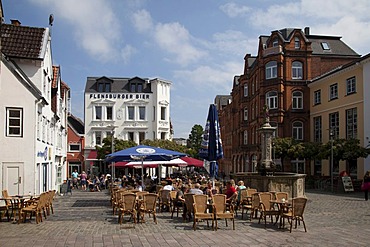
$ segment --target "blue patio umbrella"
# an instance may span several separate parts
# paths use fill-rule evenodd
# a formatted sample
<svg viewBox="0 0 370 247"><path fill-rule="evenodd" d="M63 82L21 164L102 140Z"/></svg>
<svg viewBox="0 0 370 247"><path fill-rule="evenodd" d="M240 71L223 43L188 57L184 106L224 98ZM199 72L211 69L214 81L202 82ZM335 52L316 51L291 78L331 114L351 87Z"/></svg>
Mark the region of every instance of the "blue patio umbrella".
<svg viewBox="0 0 370 247"><path fill-rule="evenodd" d="M221 137L219 120L216 105L210 104L209 111L206 124L204 131L200 150L199 151L199 156L205 160L210 162L210 174L213 179L218 176L218 165L217 160L223 158L223 153Z"/></svg>
<svg viewBox="0 0 370 247"><path fill-rule="evenodd" d="M155 147L143 145L137 146L118 151L114 153L107 155L105 161L109 162L128 161L136 161L140 160L142 164L142 176L143 172L144 161L168 161L177 158L186 156L186 154L184 153ZM142 180L142 187L143 185L143 178Z"/></svg>

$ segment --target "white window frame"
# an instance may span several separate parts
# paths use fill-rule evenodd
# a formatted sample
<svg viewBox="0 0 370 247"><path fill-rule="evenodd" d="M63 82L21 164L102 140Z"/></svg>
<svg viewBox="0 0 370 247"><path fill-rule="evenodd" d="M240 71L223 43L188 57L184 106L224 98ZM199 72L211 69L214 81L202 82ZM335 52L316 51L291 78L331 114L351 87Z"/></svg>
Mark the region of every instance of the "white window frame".
<svg viewBox="0 0 370 247"><path fill-rule="evenodd" d="M101 146L102 144L102 132L100 131L95 131L94 133L94 137L95 145L97 145ZM100 138L100 140L97 139Z"/></svg>
<svg viewBox="0 0 370 247"><path fill-rule="evenodd" d="M346 109L346 138L349 139L353 138L357 138L358 134L358 119L357 108Z"/></svg>
<svg viewBox="0 0 370 247"><path fill-rule="evenodd" d="M247 97L248 95L248 84L245 84L244 87L244 97Z"/></svg>
<svg viewBox="0 0 370 247"><path fill-rule="evenodd" d="M294 91L292 94L292 109L303 109L303 93L300 91Z"/></svg>
<svg viewBox="0 0 370 247"><path fill-rule="evenodd" d="M244 108L244 120L247 121L248 121L248 108L246 108L248 107Z"/></svg>
<svg viewBox="0 0 370 247"><path fill-rule="evenodd" d="M277 77L277 61L271 61L267 63L265 67L265 75L266 79L278 78Z"/></svg>
<svg viewBox="0 0 370 247"><path fill-rule="evenodd" d="M338 83L333 83L335 84L330 85L329 90L329 99L332 100L337 99L338 97Z"/></svg>
<svg viewBox="0 0 370 247"><path fill-rule="evenodd" d="M320 116L316 117L314 117L313 120L314 131L313 135L314 139L314 142L322 142L322 117Z"/></svg>
<svg viewBox="0 0 370 247"><path fill-rule="evenodd" d="M277 91L271 91L267 93L266 94L266 103L270 110L271 109L277 109L278 107L278 95Z"/></svg>
<svg viewBox="0 0 370 247"><path fill-rule="evenodd" d="M166 115L167 108L163 106L161 106L161 111L160 115L161 113L160 120L166 120L166 117L167 113Z"/></svg>
<svg viewBox="0 0 370 247"><path fill-rule="evenodd" d="M81 143L69 143L68 146L68 152L80 152L81 150ZM77 147L78 145L78 150L72 149L71 150L71 146L76 146Z"/></svg>
<svg viewBox="0 0 370 247"><path fill-rule="evenodd" d="M106 115L105 113L106 117L106 120L113 120L113 114L114 110L113 112L113 106L106 106L106 113L105 111ZM108 109L111 109L111 114L110 119L108 113Z"/></svg>
<svg viewBox="0 0 370 247"><path fill-rule="evenodd" d="M246 130L244 130L243 141L244 145L247 145L248 143L248 131Z"/></svg>
<svg viewBox="0 0 370 247"><path fill-rule="evenodd" d="M299 121L296 121L292 123L292 137L296 140L303 140L303 122Z"/></svg>
<svg viewBox="0 0 370 247"><path fill-rule="evenodd" d="M292 64L292 79L302 79L303 77L303 63L299 61L294 61Z"/></svg>
<svg viewBox="0 0 370 247"><path fill-rule="evenodd" d="M294 45L295 49L300 49L300 41L299 37L295 37L294 41Z"/></svg>
<svg viewBox="0 0 370 247"><path fill-rule="evenodd" d="M138 108L139 112L138 117L139 115L139 120L144 121L146 120L146 107L144 106L139 106Z"/></svg>
<svg viewBox="0 0 370 247"><path fill-rule="evenodd" d="M314 105L322 104L321 103L321 90L316 90L314 93Z"/></svg>
<svg viewBox="0 0 370 247"><path fill-rule="evenodd" d="M354 93L356 93L356 77L354 76L352 77L347 79L346 82L346 87L347 95Z"/></svg>
<svg viewBox="0 0 370 247"><path fill-rule="evenodd" d="M135 107L133 106L127 106L127 120L131 120L131 121L135 120Z"/></svg>
<svg viewBox="0 0 370 247"><path fill-rule="evenodd" d="M6 110L6 117L7 115L6 122L6 136L13 137L23 137L23 108L19 108L7 107ZM15 133L14 130L18 130L19 133ZM18 113L15 115L11 114L13 113Z"/></svg>
<svg viewBox="0 0 370 247"><path fill-rule="evenodd" d="M103 110L102 106L94 106L94 120L98 121L102 121ZM97 109L100 109L100 116L98 116L99 110Z"/></svg>

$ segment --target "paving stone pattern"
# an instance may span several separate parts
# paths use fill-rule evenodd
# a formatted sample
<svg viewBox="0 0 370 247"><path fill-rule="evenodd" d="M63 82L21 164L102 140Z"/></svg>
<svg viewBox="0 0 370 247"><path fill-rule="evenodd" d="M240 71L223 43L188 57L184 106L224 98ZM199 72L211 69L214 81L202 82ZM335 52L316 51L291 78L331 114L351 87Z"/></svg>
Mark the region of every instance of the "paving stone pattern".
<svg viewBox="0 0 370 247"><path fill-rule="evenodd" d="M157 213L158 224L155 224L151 218L146 217L146 223L134 224L128 221L128 216L125 216L124 223L119 226L117 215L113 215L107 191L98 192L73 191L73 195L57 196L54 201L54 214L49 216L41 224L36 224L34 218L26 223L16 224L5 221L0 222L0 246L74 246L78 247L91 246L95 247L106 246L210 246L300 246L370 246L370 201L364 201L362 193L346 194L328 194L311 191L307 192L308 202L305 213L305 219L308 232L305 233L302 224L290 234L288 229L280 229L269 222L265 230L264 224L258 224L258 220L241 219L241 212L236 219L236 231L232 230L230 221L227 228L224 221L219 221L219 230L213 231L207 227L206 222L201 222L195 232L192 228L192 222L183 222L181 217L171 219L169 212Z"/></svg>

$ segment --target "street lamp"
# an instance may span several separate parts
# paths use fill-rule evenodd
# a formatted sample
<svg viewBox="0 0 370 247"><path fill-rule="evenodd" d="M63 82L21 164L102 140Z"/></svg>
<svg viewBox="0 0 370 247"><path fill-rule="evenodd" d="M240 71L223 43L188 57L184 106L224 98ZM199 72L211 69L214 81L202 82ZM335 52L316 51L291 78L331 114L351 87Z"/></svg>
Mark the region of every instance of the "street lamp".
<svg viewBox="0 0 370 247"><path fill-rule="evenodd" d="M329 129L330 140L331 144L331 153L330 164L330 168L331 174L330 172L331 178L331 189L332 193L334 192L333 177L333 143L334 131L333 129Z"/></svg>
<svg viewBox="0 0 370 247"><path fill-rule="evenodd" d="M107 126L111 128L112 128L111 144L111 153L114 153L115 150L114 145L114 140L115 128L118 126ZM111 164L112 172L112 181L114 184L115 178L115 163L113 160Z"/></svg>

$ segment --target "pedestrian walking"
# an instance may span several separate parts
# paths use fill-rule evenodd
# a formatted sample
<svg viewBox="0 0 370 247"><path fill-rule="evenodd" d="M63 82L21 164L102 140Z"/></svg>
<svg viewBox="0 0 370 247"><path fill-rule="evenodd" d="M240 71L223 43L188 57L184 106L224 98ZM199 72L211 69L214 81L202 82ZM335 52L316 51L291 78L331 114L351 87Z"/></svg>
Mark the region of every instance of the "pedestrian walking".
<svg viewBox="0 0 370 247"><path fill-rule="evenodd" d="M364 176L363 181L361 188L364 192L365 194L365 198L366 202L368 200L368 196L370 188L370 171L367 171Z"/></svg>

